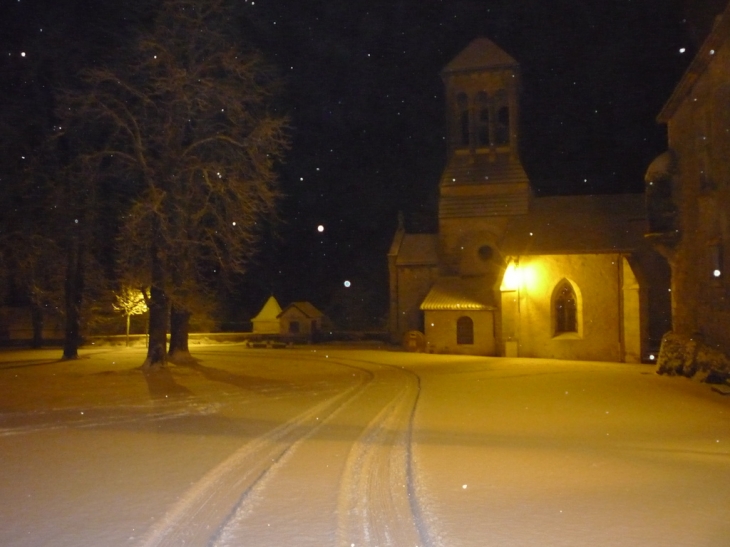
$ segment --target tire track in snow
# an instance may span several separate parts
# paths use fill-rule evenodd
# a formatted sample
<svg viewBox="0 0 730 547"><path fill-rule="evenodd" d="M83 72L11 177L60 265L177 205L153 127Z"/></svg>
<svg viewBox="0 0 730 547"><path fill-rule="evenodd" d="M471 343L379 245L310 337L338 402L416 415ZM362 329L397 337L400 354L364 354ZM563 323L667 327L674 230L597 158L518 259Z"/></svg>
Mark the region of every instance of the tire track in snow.
<svg viewBox="0 0 730 547"><path fill-rule="evenodd" d="M330 509L322 505L322 493L309 498L314 511L304 510L300 504L308 502L306 494L291 492L296 501L293 506L276 497L286 493L292 485L299 482L297 468L310 469L313 447L302 444L312 439L319 447L328 436L319 439L316 431L297 442L296 446L271 468L265 479L258 482L232 515L212 545L219 547L238 545L286 545L335 545L339 547L430 547L432 543L418 500L411 448L414 416L420 395L420 378L414 373L399 367L376 362L338 357L328 361L369 371L373 374L373 381L331 415L322 426L353 425L358 422L359 433L350 440L349 448L342 457L341 471L334 477L323 475L317 488L325 492L331 488L335 492ZM330 512L335 516L330 533L321 535ZM320 457L332 463L333 452L324 452ZM284 507L297 512L291 515ZM277 521L271 524L262 525L271 520ZM371 417L362 419L366 412ZM314 524L312 518L322 522Z"/></svg>
<svg viewBox="0 0 730 547"><path fill-rule="evenodd" d="M364 368L344 365L366 373L358 384L304 412L261 437L247 443L201 478L147 533L140 544L145 547L192 545L209 545L220 537L228 523L248 500L255 487L304 439L310 436L334 414L358 396L373 379L372 373ZM341 364L329 359L329 364Z"/></svg>
<svg viewBox="0 0 730 547"><path fill-rule="evenodd" d="M398 392L368 424L350 451L342 478L338 507L337 545L354 547L371 546L390 547L429 546L430 541L417 499L412 457L412 433L414 416L420 393L420 379L415 373L396 367L381 364L389 381L397 381L402 383Z"/></svg>

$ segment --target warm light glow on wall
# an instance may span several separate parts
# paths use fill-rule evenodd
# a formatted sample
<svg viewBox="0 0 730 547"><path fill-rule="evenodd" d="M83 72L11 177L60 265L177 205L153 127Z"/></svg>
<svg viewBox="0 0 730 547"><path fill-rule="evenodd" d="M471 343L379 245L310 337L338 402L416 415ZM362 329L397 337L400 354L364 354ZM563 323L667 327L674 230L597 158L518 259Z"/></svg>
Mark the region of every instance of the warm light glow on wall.
<svg viewBox="0 0 730 547"><path fill-rule="evenodd" d="M520 284L521 279L519 265L514 262L515 261L510 261L504 275L500 289L502 291L514 291L518 289Z"/></svg>
<svg viewBox="0 0 730 547"><path fill-rule="evenodd" d="M540 291L545 290L545 277L544 266L540 260L531 260L526 263L520 264L520 281L523 288L533 291Z"/></svg>
<svg viewBox="0 0 730 547"><path fill-rule="evenodd" d="M518 277L519 289L527 292L538 293L552 289L548 285L550 277L546 269L546 264L544 259L532 257L526 257L519 262L518 269Z"/></svg>
<svg viewBox="0 0 730 547"><path fill-rule="evenodd" d="M521 290L530 292L534 291L538 292L549 289L545 286L547 278L544 265L538 257L537 261L534 257L523 257L523 259L511 259L504 274L500 289L504 292Z"/></svg>

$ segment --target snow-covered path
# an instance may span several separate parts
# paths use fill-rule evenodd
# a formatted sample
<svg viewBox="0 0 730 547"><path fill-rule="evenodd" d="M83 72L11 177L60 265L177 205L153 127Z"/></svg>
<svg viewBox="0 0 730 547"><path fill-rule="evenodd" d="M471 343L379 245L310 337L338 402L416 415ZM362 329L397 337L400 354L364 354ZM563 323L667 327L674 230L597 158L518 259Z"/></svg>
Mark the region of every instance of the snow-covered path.
<svg viewBox="0 0 730 547"><path fill-rule="evenodd" d="M236 345L195 347L197 363L146 376L134 368L143 360L141 350L89 350L76 362L57 362L55 352L0 352L0 545L25 546L53 545L376 546L456 547L461 546L724 546L730 544L730 439L729 400L698 383L656 376L650 367L636 365L418 355L395 352L312 347L292 350L249 350Z"/></svg>
<svg viewBox="0 0 730 547"><path fill-rule="evenodd" d="M417 545L422 543L411 507L410 456L411 420L418 394L418 379L412 372L370 361L339 358L325 354L329 367L339 367L354 378L352 384L255 439L246 443L197 482L146 535L142 545L248 545L253 539L257 546L304 545ZM310 359L308 354L289 352L285 357L301 364Z"/></svg>

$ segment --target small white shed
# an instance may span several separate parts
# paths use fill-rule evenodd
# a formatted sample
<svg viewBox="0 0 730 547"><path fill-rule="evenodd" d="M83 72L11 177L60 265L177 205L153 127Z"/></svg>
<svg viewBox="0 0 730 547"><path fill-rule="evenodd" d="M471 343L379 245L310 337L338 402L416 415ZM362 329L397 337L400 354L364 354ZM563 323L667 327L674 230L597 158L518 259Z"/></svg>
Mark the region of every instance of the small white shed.
<svg viewBox="0 0 730 547"><path fill-rule="evenodd" d="M280 322L278 317L282 310L278 302L272 294L269 298L259 313L252 319L253 327L253 333L264 334L276 334L280 333Z"/></svg>

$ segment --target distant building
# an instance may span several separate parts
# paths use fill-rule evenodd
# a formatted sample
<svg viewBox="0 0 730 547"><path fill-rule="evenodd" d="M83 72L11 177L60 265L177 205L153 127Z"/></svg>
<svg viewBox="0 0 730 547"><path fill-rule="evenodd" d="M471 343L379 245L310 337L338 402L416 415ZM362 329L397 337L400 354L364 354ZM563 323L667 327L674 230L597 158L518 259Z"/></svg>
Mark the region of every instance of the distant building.
<svg viewBox="0 0 730 547"><path fill-rule="evenodd" d="M273 295L271 295L259 313L252 319L253 329L253 333L264 334L276 334L280 333L280 322L278 317L282 310L279 304Z"/></svg>
<svg viewBox="0 0 730 547"><path fill-rule="evenodd" d="M659 369L693 376L696 372L720 368L730 372L730 258L728 251L730 233L730 3L716 19L713 28L659 115L657 120L667 126L669 150L650 165L645 178L650 227L647 237L667 259L671 268L671 285L673 334L664 340Z"/></svg>
<svg viewBox="0 0 730 547"><path fill-rule="evenodd" d="M448 136L448 161L440 179L439 228L436 234L408 234L401 222L388 253L390 284L390 330L393 341L402 340L412 329L425 333L427 351L484 355L500 355L637 362L646 357L669 328L669 270L664 260L643 237L648 227L643 194L535 198L519 155L519 116L520 70L516 61L487 38L476 39L441 71L446 89Z"/></svg>
<svg viewBox="0 0 730 547"><path fill-rule="evenodd" d="M328 325L328 320L325 315L309 302L294 302L285 307L278 315L278 319L280 326L280 333L295 336L315 336L322 331L325 326Z"/></svg>

